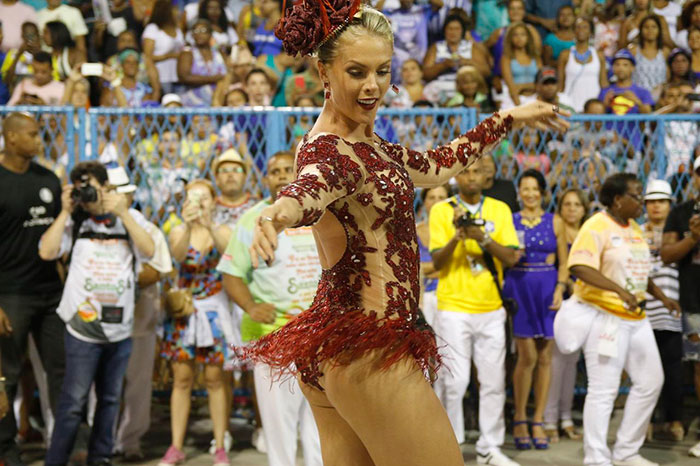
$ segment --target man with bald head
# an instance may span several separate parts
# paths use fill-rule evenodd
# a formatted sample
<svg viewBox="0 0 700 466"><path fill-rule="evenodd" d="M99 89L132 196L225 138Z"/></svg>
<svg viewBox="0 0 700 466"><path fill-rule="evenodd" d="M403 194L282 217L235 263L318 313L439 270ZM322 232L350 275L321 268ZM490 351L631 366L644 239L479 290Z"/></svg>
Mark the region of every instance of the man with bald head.
<svg viewBox="0 0 700 466"><path fill-rule="evenodd" d="M35 341L48 377L50 401L53 409L60 391L64 369L64 325L55 311L61 297L62 284L54 261L43 261L38 254L39 240L61 210L61 182L51 171L32 161L42 148L39 126L33 116L23 113L12 113L2 123L5 151L0 161L0 259L0 334L1 368L5 389L0 398L0 414L2 414L2 397L6 392L8 400L13 400L17 390L17 383L27 350L27 343L30 332ZM17 431L13 412L11 408L0 422L0 461L9 466L23 465L15 439Z"/></svg>
<svg viewBox="0 0 700 466"><path fill-rule="evenodd" d="M484 183L482 187L482 195L490 197L499 200L507 204L510 208L512 212L519 212L519 204L517 199L517 195L514 183L510 180L501 179L496 177L497 171L496 164L491 154L482 156L482 168L484 175Z"/></svg>

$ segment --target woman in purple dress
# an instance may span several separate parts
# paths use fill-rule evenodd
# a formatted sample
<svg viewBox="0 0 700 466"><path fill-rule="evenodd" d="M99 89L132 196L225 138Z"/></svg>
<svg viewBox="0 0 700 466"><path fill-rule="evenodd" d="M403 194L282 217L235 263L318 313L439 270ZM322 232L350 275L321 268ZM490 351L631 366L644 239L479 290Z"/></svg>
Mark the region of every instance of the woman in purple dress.
<svg viewBox="0 0 700 466"><path fill-rule="evenodd" d="M513 376L515 412L514 419L514 440L518 449L530 449L533 445L538 449L548 449L548 440L544 431L543 418L551 376L551 359L553 343L553 323L556 311L561 305L568 277L567 263L567 245L561 219L545 212L542 206L543 197L547 189L546 182L541 172L530 168L522 174L518 186L522 210L513 215L514 224L519 236L523 255L520 261L507 273L504 288L504 294L515 299L518 304L518 310L513 319L513 328L518 358ZM526 407L532 385L535 367L537 367L537 376L534 382L535 400L535 409L532 420L532 440L529 435ZM559 261L558 270L555 264L558 257Z"/></svg>

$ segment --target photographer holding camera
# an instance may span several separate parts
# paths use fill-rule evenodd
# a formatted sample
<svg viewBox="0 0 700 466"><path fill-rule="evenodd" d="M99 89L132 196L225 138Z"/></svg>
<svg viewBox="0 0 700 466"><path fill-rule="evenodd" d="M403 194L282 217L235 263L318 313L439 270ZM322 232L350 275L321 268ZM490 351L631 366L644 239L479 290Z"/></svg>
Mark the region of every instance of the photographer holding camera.
<svg viewBox="0 0 700 466"><path fill-rule="evenodd" d="M97 405L88 448L88 464L110 462L112 454L114 425L118 412L124 376L131 351L131 339L135 302L135 269L136 253L146 261L154 255L155 244L147 230L147 221L138 211L129 208L126 195L118 193L109 186L107 171L101 163L91 161L77 164L70 173L71 185L64 186L61 198L63 208L55 221L43 235L39 244L39 256L45 260L52 260L70 253L70 262L64 290L57 312L66 324L65 339L66 371L56 413L56 425L45 461L47 465L67 464L73 447L91 386L96 385Z"/></svg>
<svg viewBox="0 0 700 466"><path fill-rule="evenodd" d="M7 412L0 422L0 461L9 466L18 466L23 464L15 441L17 426L13 410L7 411L7 399L14 400L21 371L26 359L29 335L33 336L47 374L49 396L52 408L56 407L64 370L63 338L64 324L54 311L60 301L62 285L55 262L42 261L37 252L39 240L61 210L61 188L59 179L50 171L31 160L40 152L42 143L38 125L34 117L24 113L12 113L4 119L2 128L5 144L5 152L0 158L0 266L0 351L2 355L1 373L7 380L0 379L0 415Z"/></svg>
<svg viewBox="0 0 700 466"><path fill-rule="evenodd" d="M506 311L500 290L504 268L514 265L519 259L519 240L513 223L511 210L504 202L481 195L485 177L481 161L477 161L456 177L460 193L434 206L430 214L430 248L434 265L440 274L437 291L438 309L435 328L436 334L446 344L444 351L446 370L442 371L436 385L436 390L445 408L459 442L465 441L462 401L469 383L472 357L477 369L480 385L479 422L481 435L476 446L479 463L509 466L518 465L499 451L505 437L504 408L505 399Z"/></svg>

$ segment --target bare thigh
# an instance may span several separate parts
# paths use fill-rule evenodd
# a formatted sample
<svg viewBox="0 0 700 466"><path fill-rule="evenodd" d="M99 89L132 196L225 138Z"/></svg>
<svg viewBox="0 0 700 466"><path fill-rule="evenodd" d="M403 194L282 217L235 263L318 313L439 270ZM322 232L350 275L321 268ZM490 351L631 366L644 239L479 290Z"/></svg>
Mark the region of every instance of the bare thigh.
<svg viewBox="0 0 700 466"><path fill-rule="evenodd" d="M319 431L322 457L324 466L375 466L367 450L362 442L346 421L342 418L323 392L300 381L301 389L309 403Z"/></svg>
<svg viewBox="0 0 700 466"><path fill-rule="evenodd" d="M406 358L383 371L378 365L382 362L376 355L370 354L347 365L324 368L324 375L320 380L329 404L361 443L369 454L370 461L356 464L382 466L424 466L429 465L452 466L464 466L464 460L448 418L435 393L412 358ZM328 463L332 466L345 463ZM321 437L323 450L324 433Z"/></svg>

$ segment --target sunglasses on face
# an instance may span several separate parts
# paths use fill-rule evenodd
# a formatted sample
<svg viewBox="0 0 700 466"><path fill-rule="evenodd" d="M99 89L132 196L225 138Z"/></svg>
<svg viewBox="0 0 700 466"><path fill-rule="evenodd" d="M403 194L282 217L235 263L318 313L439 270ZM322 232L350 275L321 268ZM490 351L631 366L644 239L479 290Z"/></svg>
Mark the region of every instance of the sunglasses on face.
<svg viewBox="0 0 700 466"><path fill-rule="evenodd" d="M209 32L209 29L205 27L198 27L194 29L193 28L193 33L200 34Z"/></svg>

